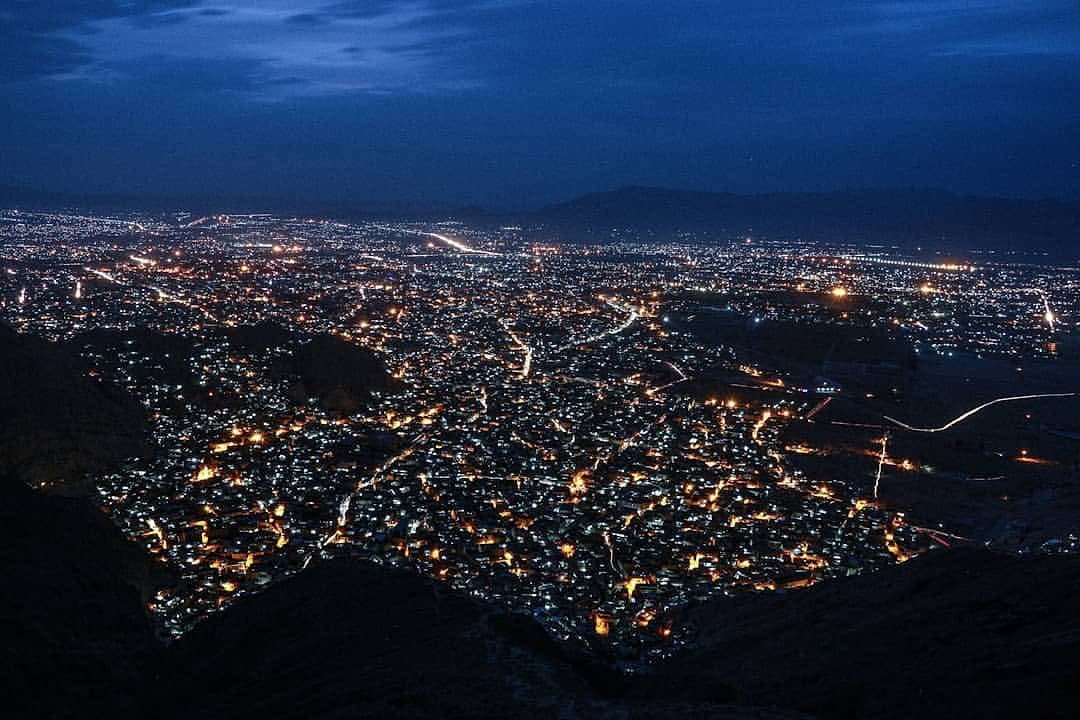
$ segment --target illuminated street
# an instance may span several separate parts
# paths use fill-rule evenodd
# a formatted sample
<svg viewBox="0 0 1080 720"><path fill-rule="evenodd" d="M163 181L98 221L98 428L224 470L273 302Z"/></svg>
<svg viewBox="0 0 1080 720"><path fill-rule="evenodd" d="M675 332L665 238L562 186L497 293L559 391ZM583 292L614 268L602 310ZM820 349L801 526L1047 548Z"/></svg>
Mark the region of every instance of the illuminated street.
<svg viewBox="0 0 1080 720"><path fill-rule="evenodd" d="M768 246L736 250L695 248L691 264L680 247L551 247L530 242L516 229L493 234L457 225L452 235L409 226L298 222L263 216L202 219L197 222L102 221L97 243L64 236L86 226L83 216L21 216L27 245L9 241L3 257L36 263L5 266L5 318L22 330L77 343L88 329L144 329L192 342L191 358L170 360L95 341L82 347L98 373L128 387L148 409L158 453L97 481L103 504L127 532L180 571L182 583L157 597L153 609L170 632L179 633L234 598L332 555L357 555L379 563L408 566L472 595L530 612L560 638L662 655L688 638L671 614L686 603L717 594L796 587L888 564L949 541L874 503L888 456L882 443L873 479L823 482L792 466L783 436L790 422L816 416L836 391L698 339L692 321L724 297L722 311L775 322L788 313L841 313L849 324L881 321L915 339L916 347L941 356L1019 342L1038 355L1053 352L1053 335L1077 304L1078 280L1057 283L1058 328L1020 294L979 297L984 271L970 266L897 264L825 249ZM314 397L298 398L287 376L270 373L314 334L328 334L371 351L385 364L386 376L354 411L330 411ZM270 320L294 334L249 349L232 340L233 329ZM996 398L932 429L884 418L911 432L943 432L996 403L1075 396L1075 392ZM796 311L771 304L761 286L832 297L832 302ZM966 303L1003 303L995 318L959 327L938 322ZM155 370L178 361L185 383ZM426 247L425 236L441 241L445 249Z"/></svg>

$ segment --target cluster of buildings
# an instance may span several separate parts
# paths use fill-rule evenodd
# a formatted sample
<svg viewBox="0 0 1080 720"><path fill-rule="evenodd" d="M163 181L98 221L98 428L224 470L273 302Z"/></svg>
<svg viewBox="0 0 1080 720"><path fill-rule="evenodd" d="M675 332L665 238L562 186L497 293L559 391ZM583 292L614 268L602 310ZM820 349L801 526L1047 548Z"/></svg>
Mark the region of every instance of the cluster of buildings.
<svg viewBox="0 0 1080 720"><path fill-rule="evenodd" d="M813 483L791 465L782 433L838 387L811 382L801 388L694 332L688 319L714 302L746 318L850 324L905 335L923 352L978 351L1053 356L1065 309L1078 307L1076 276L1049 282L1050 269L918 263L800 243L651 244L620 234L604 244L576 245L546 240L535 230L418 223L340 223L259 216L120 218L4 213L0 244L0 317L15 328L67 343L87 360L94 375L119 383L145 404L154 451L97 480L102 504L126 533L177 570L177 584L160 592L152 608L170 633L179 634L232 599L329 557L350 556L413 569L472 595L533 615L557 637L614 653L628 662L661 655L693 639L677 612L688 603L726 593L788 590L904 560L934 544L896 512L869 501L863 477ZM331 334L376 353L391 379L353 413L330 412L289 374L289 358L315 334ZM238 328L272 322L261 342L239 339ZM184 347L147 340L147 335L181 339Z"/></svg>

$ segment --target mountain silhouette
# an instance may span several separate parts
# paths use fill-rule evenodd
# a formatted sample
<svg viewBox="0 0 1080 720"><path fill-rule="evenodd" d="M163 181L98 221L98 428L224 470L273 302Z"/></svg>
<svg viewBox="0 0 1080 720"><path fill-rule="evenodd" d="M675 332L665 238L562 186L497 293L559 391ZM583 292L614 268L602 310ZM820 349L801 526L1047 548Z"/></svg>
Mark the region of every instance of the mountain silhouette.
<svg viewBox="0 0 1080 720"><path fill-rule="evenodd" d="M1075 256L1080 252L1074 243L1080 234L1080 204L1051 200L1037 200L958 195L938 190L913 189L891 190L859 190L817 193L778 193L743 195L633 186L612 191L593 193L543 208L538 215L544 222L567 228L601 231L615 227L632 227L710 232L718 236L749 236L851 243L888 243L910 248L922 247L956 251L974 248L994 248L1006 250L1041 250Z"/></svg>

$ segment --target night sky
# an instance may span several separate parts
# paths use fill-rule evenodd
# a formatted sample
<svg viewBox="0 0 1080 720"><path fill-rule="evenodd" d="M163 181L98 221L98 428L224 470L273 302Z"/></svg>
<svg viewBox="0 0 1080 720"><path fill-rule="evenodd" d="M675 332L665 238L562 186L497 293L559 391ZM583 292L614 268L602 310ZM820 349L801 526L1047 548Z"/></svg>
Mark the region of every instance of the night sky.
<svg viewBox="0 0 1080 720"><path fill-rule="evenodd" d="M173 195L194 193L359 201L473 203L505 208L532 207L591 191L638 184L737 192L909 186L1020 196L1080 197L1080 3L1075 0L758 0L743 2L608 0L133 0L1 0L0 10L0 182L68 192Z"/></svg>

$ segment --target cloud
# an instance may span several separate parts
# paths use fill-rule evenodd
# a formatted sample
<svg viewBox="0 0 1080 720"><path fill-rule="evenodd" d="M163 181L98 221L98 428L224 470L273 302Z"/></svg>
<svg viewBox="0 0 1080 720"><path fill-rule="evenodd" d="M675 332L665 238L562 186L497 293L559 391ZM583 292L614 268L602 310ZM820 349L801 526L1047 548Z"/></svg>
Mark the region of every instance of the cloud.
<svg viewBox="0 0 1080 720"><path fill-rule="evenodd" d="M919 47L927 55L941 57L1029 55L1068 56L1080 53L1080 5L1073 0L907 0L890 2L867 3L850 8L848 25L841 30L844 34L888 38Z"/></svg>
<svg viewBox="0 0 1080 720"><path fill-rule="evenodd" d="M1080 4L1073 0L696 0L158 0L154 1L0 0L0 83L19 80L18 103L0 115L0 154L26 176L71 167L94 148L131 153L133 169L150 157L163 174L188 161L201 183L200 162L251 182L364 181L407 195L421 184L448 195L484 185L496 194L522 182L558 196L570 177L581 190L630 182L745 189L890 182L934 184L924 169L979 187L991 162L999 162L1003 189L1023 163L998 150L1007 146L1031 168L1058 161L1057 170L1027 174L1025 182L1075 187L1075 141L1080 115L1072 99L1080 94ZM962 145L972 160L953 163Z"/></svg>
<svg viewBox="0 0 1080 720"><path fill-rule="evenodd" d="M783 97L790 79L813 83L815 73L852 62L938 59L986 56L1075 55L1080 47L1080 5L1071 0L826 0L809 4L764 0L750 4L726 2L669 3L658 0L237 0L109 0L92 3L69 0L47 3L19 0L0 14L0 80L52 77L101 82L120 82L141 62L235 64L245 69L250 85L236 90L256 99L373 93L438 93L521 84L556 93L589 87L610 94L664 85L702 83L730 85L736 98L748 70L762 70Z"/></svg>
<svg viewBox="0 0 1080 720"><path fill-rule="evenodd" d="M419 0L404 2L344 2L321 0L218 0L213 3L146 1L133 3L114 2L92 12L80 12L74 2L69 12L49 13L21 3L13 12L13 27L21 28L16 42L9 42L3 53L26 58L21 64L8 67L8 79L41 77L98 82L120 82L132 79L131 70L145 63L196 66L238 64L250 82L246 87L234 89L256 99L273 100L298 95L403 92L427 93L474 88L482 85L482 77L446 61L447 49L474 31L467 21L471 13L506 2Z"/></svg>
<svg viewBox="0 0 1080 720"><path fill-rule="evenodd" d="M91 23L117 17L137 19L162 14L192 5L195 0L102 0L98 2L81 2L77 0L58 0L46 3L33 0L10 0L0 11L0 82L23 81L66 73L93 61L93 53L76 37L65 36L64 31L74 29L86 30Z"/></svg>

